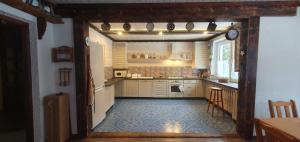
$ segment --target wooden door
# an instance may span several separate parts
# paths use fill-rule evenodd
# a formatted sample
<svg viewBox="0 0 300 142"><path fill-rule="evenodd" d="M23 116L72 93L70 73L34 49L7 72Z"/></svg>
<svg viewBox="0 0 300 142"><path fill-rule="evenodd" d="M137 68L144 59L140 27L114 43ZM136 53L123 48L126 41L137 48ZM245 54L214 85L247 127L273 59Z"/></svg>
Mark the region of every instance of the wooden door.
<svg viewBox="0 0 300 142"><path fill-rule="evenodd" d="M2 112L0 113L4 116L0 116L6 121L1 126L8 125L3 129L12 130L24 129L25 125L25 97L25 93L23 89L24 81L24 77L22 73L24 72L23 63L24 63L21 50L22 50L21 39L21 31L19 28L1 25L0 29L0 45L1 43L0 54L1 82L2 85L1 88L1 96L3 104L1 108Z"/></svg>

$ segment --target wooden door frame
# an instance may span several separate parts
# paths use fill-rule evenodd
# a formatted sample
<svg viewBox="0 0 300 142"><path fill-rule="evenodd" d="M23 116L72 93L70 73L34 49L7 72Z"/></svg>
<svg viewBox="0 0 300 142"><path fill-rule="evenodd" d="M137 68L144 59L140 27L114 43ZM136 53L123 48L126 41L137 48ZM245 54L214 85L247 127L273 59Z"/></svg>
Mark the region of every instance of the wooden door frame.
<svg viewBox="0 0 300 142"><path fill-rule="evenodd" d="M260 17L251 17L239 19L247 22L243 22L242 27L244 31L241 35L241 50L245 52L246 55L240 56L240 66L239 89L238 106L237 131L239 135L245 139L251 139L253 136L255 100L256 80L257 61L258 51L259 29L259 21ZM85 19L74 19L74 32L75 54L76 81L77 102L78 130L79 136L83 138L87 137L91 132L90 125L88 121L90 119L88 103L88 75L88 56L87 47L84 43L85 39L88 35L88 26L89 21Z"/></svg>
<svg viewBox="0 0 300 142"><path fill-rule="evenodd" d="M4 20L5 21L9 24L16 26L21 29L21 45L22 45L21 49L23 61L22 66L23 69L24 67L24 72L19 72L23 74L24 78L23 86L25 98L25 104L26 124L26 141L29 142L33 142L34 140L34 134L33 111L32 92L32 84L31 65L31 59L29 31L29 24L25 22L0 14L0 20Z"/></svg>

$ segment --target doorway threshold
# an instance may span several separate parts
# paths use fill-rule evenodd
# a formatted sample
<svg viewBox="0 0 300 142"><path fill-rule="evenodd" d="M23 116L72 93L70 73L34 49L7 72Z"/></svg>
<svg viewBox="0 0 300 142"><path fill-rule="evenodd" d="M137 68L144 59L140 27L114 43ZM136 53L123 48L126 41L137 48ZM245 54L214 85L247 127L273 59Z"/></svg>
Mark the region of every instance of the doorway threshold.
<svg viewBox="0 0 300 142"><path fill-rule="evenodd" d="M147 132L93 132L87 137L92 138L241 138L236 134L217 134L199 133L165 133Z"/></svg>

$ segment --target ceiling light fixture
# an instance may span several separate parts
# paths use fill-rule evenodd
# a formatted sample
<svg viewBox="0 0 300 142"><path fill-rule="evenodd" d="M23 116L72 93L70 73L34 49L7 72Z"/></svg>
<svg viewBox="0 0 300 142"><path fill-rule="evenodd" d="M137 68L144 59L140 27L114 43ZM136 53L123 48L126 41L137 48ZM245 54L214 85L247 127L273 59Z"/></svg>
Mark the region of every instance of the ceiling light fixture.
<svg viewBox="0 0 300 142"><path fill-rule="evenodd" d="M129 22L125 22L123 25L123 29L127 32L130 31L131 27L130 23Z"/></svg>
<svg viewBox="0 0 300 142"><path fill-rule="evenodd" d="M167 25L167 29L170 33L171 32L175 29L175 24L173 22L169 22Z"/></svg>
<svg viewBox="0 0 300 142"><path fill-rule="evenodd" d="M188 30L189 32L193 30L194 28L194 23L192 22L187 22L186 25L187 32Z"/></svg>
<svg viewBox="0 0 300 142"><path fill-rule="evenodd" d="M107 22L103 22L105 23L101 24L101 27L102 31L106 32L110 31L111 27L111 25Z"/></svg>
<svg viewBox="0 0 300 142"><path fill-rule="evenodd" d="M217 25L214 21L210 21L212 22L209 22L207 29L207 31L215 31L217 27Z"/></svg>
<svg viewBox="0 0 300 142"><path fill-rule="evenodd" d="M203 34L206 34L204 35L208 34L208 31L204 31Z"/></svg>
<svg viewBox="0 0 300 142"><path fill-rule="evenodd" d="M150 22L148 23L147 23L146 27L148 32L152 32L154 29L154 23Z"/></svg>
<svg viewBox="0 0 300 142"><path fill-rule="evenodd" d="M161 32L160 30L159 35L162 36L163 34L162 30Z"/></svg>

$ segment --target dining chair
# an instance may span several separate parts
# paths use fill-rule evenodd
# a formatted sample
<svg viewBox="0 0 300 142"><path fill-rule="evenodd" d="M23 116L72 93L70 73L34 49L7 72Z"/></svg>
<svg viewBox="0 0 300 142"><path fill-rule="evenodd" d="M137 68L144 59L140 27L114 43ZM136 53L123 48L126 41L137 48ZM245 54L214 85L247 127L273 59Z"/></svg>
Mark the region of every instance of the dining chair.
<svg viewBox="0 0 300 142"><path fill-rule="evenodd" d="M282 118L283 117L282 112L282 107L283 107L285 112L285 116L288 118L292 117L291 114L292 114L294 118L297 118L298 116L297 111L296 104L294 100L290 100L289 102L282 101L278 101L274 102L270 100L268 101L269 105L270 114L272 118L275 118L275 112L274 108L276 108L277 116L278 118ZM292 113L290 111L291 109Z"/></svg>

